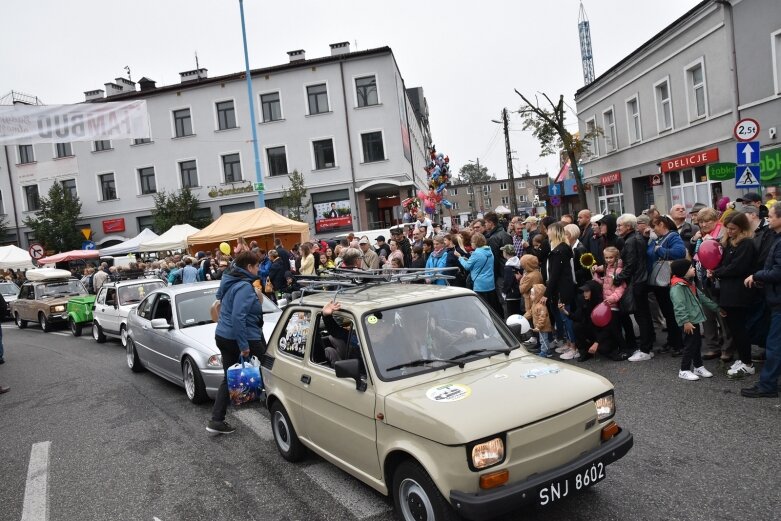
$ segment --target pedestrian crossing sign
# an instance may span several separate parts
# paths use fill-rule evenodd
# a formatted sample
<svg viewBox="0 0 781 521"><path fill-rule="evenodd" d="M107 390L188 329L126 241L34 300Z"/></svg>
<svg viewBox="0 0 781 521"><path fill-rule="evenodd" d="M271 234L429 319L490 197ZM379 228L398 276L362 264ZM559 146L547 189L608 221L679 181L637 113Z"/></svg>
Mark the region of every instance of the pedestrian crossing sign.
<svg viewBox="0 0 781 521"><path fill-rule="evenodd" d="M760 165L739 165L736 170L736 188L760 188Z"/></svg>

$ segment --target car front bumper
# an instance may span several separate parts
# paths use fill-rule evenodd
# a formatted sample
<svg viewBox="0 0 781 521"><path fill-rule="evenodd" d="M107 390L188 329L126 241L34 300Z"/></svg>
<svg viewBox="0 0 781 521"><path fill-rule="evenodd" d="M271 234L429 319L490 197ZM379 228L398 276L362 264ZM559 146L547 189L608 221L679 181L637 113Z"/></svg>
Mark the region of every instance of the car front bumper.
<svg viewBox="0 0 781 521"><path fill-rule="evenodd" d="M534 475L523 481L476 493L468 493L457 491L450 491L450 502L458 513L467 520L477 521L491 519L500 515L538 501L539 489L554 481L571 478L585 467L597 462L607 465L623 457L633 447L633 437L629 431L623 429L617 435L573 461L544 473Z"/></svg>
<svg viewBox="0 0 781 521"><path fill-rule="evenodd" d="M207 396L213 400L216 396L217 392L225 376L224 370L221 368L209 368L207 369L201 369L201 373L206 390Z"/></svg>
<svg viewBox="0 0 781 521"><path fill-rule="evenodd" d="M66 312L61 313L51 314L47 316L47 320L52 323L56 323L67 322L69 318L69 314Z"/></svg>

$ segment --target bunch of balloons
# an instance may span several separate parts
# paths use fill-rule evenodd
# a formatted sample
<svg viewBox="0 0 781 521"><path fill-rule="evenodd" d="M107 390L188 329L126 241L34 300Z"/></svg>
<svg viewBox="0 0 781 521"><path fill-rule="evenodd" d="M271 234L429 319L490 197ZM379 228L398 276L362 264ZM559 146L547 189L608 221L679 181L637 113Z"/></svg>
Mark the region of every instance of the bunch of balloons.
<svg viewBox="0 0 781 521"><path fill-rule="evenodd" d="M427 214L433 214L437 204L441 203L445 208L450 209L454 206L447 198L447 185L450 180L450 176L449 157L441 153L437 153L435 146L430 147L430 163L424 168L427 174L428 185L429 189L428 193L421 190L417 194Z"/></svg>

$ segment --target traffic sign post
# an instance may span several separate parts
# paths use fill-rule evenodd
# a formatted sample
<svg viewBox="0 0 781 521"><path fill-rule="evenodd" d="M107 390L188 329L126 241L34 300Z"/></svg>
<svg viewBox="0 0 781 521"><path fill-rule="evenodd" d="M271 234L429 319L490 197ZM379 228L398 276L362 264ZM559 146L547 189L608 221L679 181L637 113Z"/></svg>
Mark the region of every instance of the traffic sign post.
<svg viewBox="0 0 781 521"><path fill-rule="evenodd" d="M560 196L554 195L550 197L550 202L553 207L559 207L561 204L561 200Z"/></svg>
<svg viewBox="0 0 781 521"><path fill-rule="evenodd" d="M736 140L745 142L754 140L759 134L760 128L759 122L752 118L743 118L735 125L733 133Z"/></svg>
<svg viewBox="0 0 781 521"><path fill-rule="evenodd" d="M33 243L28 247L28 252L33 259L39 259L43 257L45 253L42 245L38 243Z"/></svg>
<svg viewBox="0 0 781 521"><path fill-rule="evenodd" d="M756 188L760 187L760 165L738 165L736 172L736 188L743 189Z"/></svg>
<svg viewBox="0 0 781 521"><path fill-rule="evenodd" d="M759 134L760 126L757 120L750 118L744 118L737 122L734 129L734 136L738 142L736 145L736 154L735 187L739 189L752 189L760 187L760 151L761 145L759 141L753 141Z"/></svg>
<svg viewBox="0 0 781 521"><path fill-rule="evenodd" d="M736 144L737 158L738 159L737 164L759 164L760 162L759 152L760 146L760 142L756 141L749 142L740 142Z"/></svg>

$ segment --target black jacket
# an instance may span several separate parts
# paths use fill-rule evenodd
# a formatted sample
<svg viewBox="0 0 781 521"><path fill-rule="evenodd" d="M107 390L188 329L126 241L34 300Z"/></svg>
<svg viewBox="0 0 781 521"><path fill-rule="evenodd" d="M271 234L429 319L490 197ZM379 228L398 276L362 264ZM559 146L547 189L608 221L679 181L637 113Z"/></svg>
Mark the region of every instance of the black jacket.
<svg viewBox="0 0 781 521"><path fill-rule="evenodd" d="M412 248L410 243L406 236L400 240L396 240L398 249L402 252L404 265L406 267L411 267L412 257Z"/></svg>
<svg viewBox="0 0 781 521"><path fill-rule="evenodd" d="M635 230L623 236L624 245L621 256L623 263L623 269L614 279L614 284L619 285L623 282L627 282L627 284L643 284L647 282L648 276L648 272L646 264L646 252L647 246L646 242L640 233Z"/></svg>
<svg viewBox="0 0 781 521"><path fill-rule="evenodd" d="M575 280L577 287L580 287L590 280L592 280L592 276L590 271L582 266L580 262L580 259L582 255L588 252L586 246L579 241L577 245L573 250L573 262L575 273Z"/></svg>
<svg viewBox="0 0 781 521"><path fill-rule="evenodd" d="M291 257L291 253L282 246L280 246L275 248L280 258L286 267L285 270L290 270L290 264L289 264Z"/></svg>
<svg viewBox="0 0 781 521"><path fill-rule="evenodd" d="M774 242L774 236L775 234L771 228L764 226L755 231L753 239L756 254L754 271L758 271L762 269L768 256L770 249Z"/></svg>
<svg viewBox="0 0 781 521"><path fill-rule="evenodd" d="M270 279L275 291L281 291L286 286L285 273L290 270L289 264L284 264L280 256L277 260L272 263L269 269L269 279Z"/></svg>
<svg viewBox="0 0 781 521"><path fill-rule="evenodd" d="M754 280L762 283L768 305L774 308L781 307L781 233L776 233L772 240L773 241L769 249L767 258L763 269L754 274Z"/></svg>
<svg viewBox="0 0 781 521"><path fill-rule="evenodd" d="M689 252L692 257L694 254L695 244L692 244L691 239L699 230L699 227L688 222L684 222L677 230Z"/></svg>
<svg viewBox="0 0 781 521"><path fill-rule="evenodd" d="M548 274L547 287L545 295L547 298L555 303L562 302L566 304L572 304L575 297L575 283L573 279L571 263L573 256L572 250L568 244L561 243L552 250L547 260L548 266Z"/></svg>
<svg viewBox="0 0 781 521"><path fill-rule="evenodd" d="M754 271L755 259L756 255L753 242L749 239L744 239L736 246L729 246L725 247L720 265L713 271L714 277L718 279L720 285L719 304L728 307L747 307L753 305L752 300L758 297L754 289L745 287L744 280Z"/></svg>
<svg viewBox="0 0 781 521"><path fill-rule="evenodd" d="M456 270L448 271L447 274L455 277L455 279L449 281L449 285L460 287L466 287L466 273L455 254L457 250L462 256L466 257L467 255L465 251L458 247L454 247L446 250L446 268L459 268Z"/></svg>
<svg viewBox="0 0 781 521"><path fill-rule="evenodd" d="M488 244L492 251L494 258L494 275L495 279L503 278L503 271L505 260L500 248L505 245L513 245L512 237L500 226L498 224L491 234L486 237Z"/></svg>

